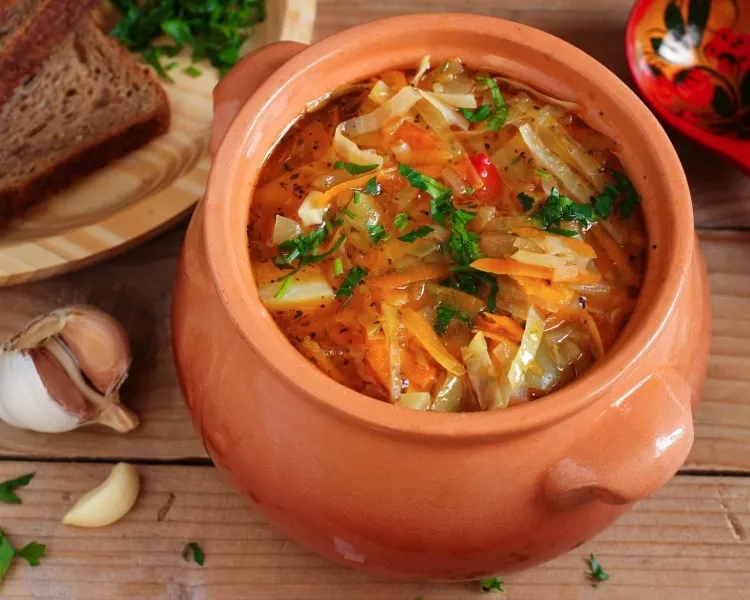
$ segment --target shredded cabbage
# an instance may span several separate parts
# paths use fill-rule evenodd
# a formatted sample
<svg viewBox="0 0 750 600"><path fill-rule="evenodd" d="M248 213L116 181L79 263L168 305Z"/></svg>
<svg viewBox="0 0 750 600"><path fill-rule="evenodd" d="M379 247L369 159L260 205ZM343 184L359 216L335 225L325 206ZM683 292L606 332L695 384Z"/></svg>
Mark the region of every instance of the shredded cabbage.
<svg viewBox="0 0 750 600"><path fill-rule="evenodd" d="M297 222L281 215L276 215L274 228L272 238L272 243L277 246L282 243L297 238L302 232L302 228Z"/></svg>
<svg viewBox="0 0 750 600"><path fill-rule="evenodd" d="M521 82L503 77L495 77L496 80L506 83L517 89L521 89L530 92L538 98L550 103L561 107L571 112L576 112L580 110L580 105L574 102L560 99L554 97L541 92L538 90Z"/></svg>
<svg viewBox="0 0 750 600"><path fill-rule="evenodd" d="M529 124L519 126L519 131L525 142L539 164L547 169L558 178L571 194L579 203L590 203L590 198L596 195L595 191L561 159L546 147Z"/></svg>
<svg viewBox="0 0 750 600"><path fill-rule="evenodd" d="M430 55L424 55L421 60L417 72L411 82L411 85L416 87L419 83L429 68L430 66Z"/></svg>
<svg viewBox="0 0 750 600"><path fill-rule="evenodd" d="M472 93L464 94L431 92L423 92L423 94L428 94L439 100L444 104L458 108L477 109L477 104L476 97Z"/></svg>
<svg viewBox="0 0 750 600"><path fill-rule="evenodd" d="M379 79L374 85L369 94L368 97L379 105L381 105L387 101L391 95L391 91L389 87L386 83Z"/></svg>
<svg viewBox="0 0 750 600"><path fill-rule="evenodd" d="M562 268L566 266L566 262L563 258L554 256L553 255L534 252L519 249L510 257L515 260L527 264L551 268L554 269Z"/></svg>
<svg viewBox="0 0 750 600"><path fill-rule="evenodd" d="M361 165L376 165L378 169L382 168L384 159L373 150L362 150L352 141L344 136L344 127L348 121L338 125L335 131L332 146L335 152L345 161Z"/></svg>
<svg viewBox="0 0 750 600"><path fill-rule="evenodd" d="M396 117L405 115L422 97L414 87L406 86L400 90L392 97L371 113L350 119L340 124L337 130L348 136L357 136L377 130ZM373 164L363 162L362 164Z"/></svg>
<svg viewBox="0 0 750 600"><path fill-rule="evenodd" d="M511 364L508 374L508 380L510 384L510 389L513 394L524 385L525 375L539 348L544 330L544 321L531 305L526 318L526 326L516 355Z"/></svg>
<svg viewBox="0 0 750 600"><path fill-rule="evenodd" d="M395 402L400 398L402 382L401 377L401 360L402 352L401 348L402 338L402 326L399 317L399 313L397 308L386 304L382 304L383 327L388 350L389 364L389 375L388 379L390 396L392 401Z"/></svg>
<svg viewBox="0 0 750 600"><path fill-rule="evenodd" d="M425 410L429 409L431 402L431 397L429 393L425 392L409 392L401 395L399 399L394 403L398 406L418 410Z"/></svg>
<svg viewBox="0 0 750 600"><path fill-rule="evenodd" d="M441 100L433 93L423 91L419 89L419 93L438 110L449 125L454 125L465 131L468 130L470 125L468 120Z"/></svg>
<svg viewBox="0 0 750 600"><path fill-rule="evenodd" d="M454 375L447 374L443 383L437 392L430 408L434 411L447 412L455 412L459 409L463 392L463 379Z"/></svg>
<svg viewBox="0 0 750 600"><path fill-rule="evenodd" d="M298 210L298 214L304 226L318 225L322 223L329 206L323 203L326 198L325 194L315 190L311 190L304 199Z"/></svg>
<svg viewBox="0 0 750 600"><path fill-rule="evenodd" d="M490 357L485 339L482 333L477 332L469 345L461 350L462 357L465 364L470 382L479 402L480 406L483 410L504 408L508 402L508 398L502 395L496 371Z"/></svg>

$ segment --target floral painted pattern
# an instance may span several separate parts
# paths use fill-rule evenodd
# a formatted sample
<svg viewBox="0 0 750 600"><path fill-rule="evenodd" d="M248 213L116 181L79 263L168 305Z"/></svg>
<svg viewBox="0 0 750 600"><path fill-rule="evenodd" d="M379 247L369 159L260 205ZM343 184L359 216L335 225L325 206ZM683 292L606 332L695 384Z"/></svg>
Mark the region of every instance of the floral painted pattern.
<svg viewBox="0 0 750 600"><path fill-rule="evenodd" d="M655 26L646 30L646 39L639 39L641 50L639 64L648 93L659 103L672 112L718 134L750 141L750 30L750 15L742 14L737 0L669 0L666 4L654 3L660 14L656 14L651 21Z"/></svg>

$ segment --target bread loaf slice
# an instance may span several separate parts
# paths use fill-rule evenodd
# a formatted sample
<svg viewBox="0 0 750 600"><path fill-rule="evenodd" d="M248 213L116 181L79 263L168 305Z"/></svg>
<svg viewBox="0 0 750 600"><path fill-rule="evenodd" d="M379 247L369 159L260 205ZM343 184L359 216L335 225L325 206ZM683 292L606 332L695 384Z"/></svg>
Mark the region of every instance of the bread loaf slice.
<svg viewBox="0 0 750 600"><path fill-rule="evenodd" d="M39 68L35 76L18 87L0 111L0 217L18 216L26 207L92 171L137 148L168 129L171 112L165 92L149 73L112 39L102 32L88 17Z"/></svg>
<svg viewBox="0 0 750 600"><path fill-rule="evenodd" d="M39 66L72 31L100 0L0 0L0 107L6 102L14 89L24 78L33 74Z"/></svg>

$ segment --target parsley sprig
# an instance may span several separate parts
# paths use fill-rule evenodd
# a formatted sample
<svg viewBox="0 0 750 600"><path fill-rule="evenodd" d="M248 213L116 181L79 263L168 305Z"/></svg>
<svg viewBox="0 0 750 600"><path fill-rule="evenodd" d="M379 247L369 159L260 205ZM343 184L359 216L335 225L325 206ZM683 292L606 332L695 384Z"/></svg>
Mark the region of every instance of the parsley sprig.
<svg viewBox="0 0 750 600"><path fill-rule="evenodd" d="M610 575L604 571L601 565L597 559L594 554L590 554L588 560L591 571L591 577L596 580L602 582L606 581L610 579Z"/></svg>
<svg viewBox="0 0 750 600"><path fill-rule="evenodd" d="M481 105L475 109L459 108L459 112L469 121L473 123L487 121L486 126L488 130L493 131L497 130L503 127L508 116L509 109L501 92L496 82L492 77L477 77L477 82L487 85L490 91L493 101L492 105L487 104Z"/></svg>
<svg viewBox="0 0 750 600"><path fill-rule="evenodd" d="M433 327L435 332L439 335L444 335L452 321L456 319L469 326L472 325L473 319L471 315L462 311L459 309L446 304L439 304L436 309L436 317Z"/></svg>
<svg viewBox="0 0 750 600"><path fill-rule="evenodd" d="M20 504L21 500L14 492L15 489L28 485L36 474L32 472L21 476L17 478L0 483L0 502L11 504Z"/></svg>
<svg viewBox="0 0 750 600"><path fill-rule="evenodd" d="M192 61L207 59L224 75L239 60L241 48L248 37L252 26L263 21L265 17L264 0L234 0L230 2L215 0L113 0L113 4L121 15L121 19L110 33L127 48L141 53L146 61L153 66L159 75L169 80L161 61L163 56L173 57L186 46L192 47ZM153 44L155 38L168 36L172 44ZM195 67L189 67L185 70L193 77L199 71Z"/></svg>
<svg viewBox="0 0 750 600"><path fill-rule="evenodd" d="M355 289L364 279L368 273L367 268L356 266L351 268L349 272L341 284L335 295L336 298L345 298L344 305L351 301Z"/></svg>
<svg viewBox="0 0 750 600"><path fill-rule="evenodd" d="M188 542L185 546L182 552L182 558L187 562L191 556L195 563L202 567L205 562L205 555L201 547L198 543L194 542Z"/></svg>
<svg viewBox="0 0 750 600"><path fill-rule="evenodd" d="M333 168L336 169L345 169L349 174L354 175L364 174L377 168L377 164L362 165L354 163L346 162L339 160L334 163ZM373 193L371 192L367 192L365 189L365 193ZM366 184L369 185L371 180ZM377 181L375 181L376 185Z"/></svg>
<svg viewBox="0 0 750 600"><path fill-rule="evenodd" d="M31 567L39 566L41 559L45 557L46 546L37 542L31 542L19 550L15 550L6 536L0 530L0 583L7 573L15 557L25 559Z"/></svg>
<svg viewBox="0 0 750 600"><path fill-rule="evenodd" d="M490 578L486 578L479 581L481 587L484 592L500 592L504 591L502 585L503 587L503 580L498 577L492 577Z"/></svg>

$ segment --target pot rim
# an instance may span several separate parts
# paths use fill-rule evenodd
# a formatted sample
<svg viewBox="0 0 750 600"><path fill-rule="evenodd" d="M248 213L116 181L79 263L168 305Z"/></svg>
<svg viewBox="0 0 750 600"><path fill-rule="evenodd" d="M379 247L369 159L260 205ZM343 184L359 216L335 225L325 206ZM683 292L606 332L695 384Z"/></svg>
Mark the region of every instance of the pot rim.
<svg viewBox="0 0 750 600"><path fill-rule="evenodd" d="M694 236L692 207L687 182L675 150L654 115L616 75L584 52L553 35L524 25L492 17L457 13L428 13L394 17L374 21L339 32L303 50L272 74L239 111L220 145L211 170L205 199L200 208L204 217L204 240L211 277L226 311L246 344L271 370L316 406L365 426L392 432L455 440L494 437L531 429L559 420L589 405L627 377L634 364L652 347L672 313L690 269ZM566 63L577 62L579 71L591 74L608 97L616 100L653 150L647 161L653 165L653 177L665 180L672 199L688 200L661 204L669 219L668 240L660 239L658 243L669 250L660 252L658 261L668 261L659 278L645 278L636 310L639 319L632 318L609 356L578 379L543 398L505 410L476 413L429 413L399 408L359 393L334 381L307 360L283 335L259 299L248 256L246 228L252 194L232 194L244 155L261 152L266 158L280 138L262 145L252 133L262 127L264 111L274 102L281 102L287 86L315 66L335 59L347 47L367 37L388 37L389 32L404 28L438 32L475 32L506 39L531 48L544 48L551 58L564 56ZM647 229L657 201L643 203ZM641 306L648 285L655 292L649 306ZM649 244L646 270L652 270L653 253ZM258 170L252 173L251 190L257 180ZM244 222L236 221L244 213Z"/></svg>

